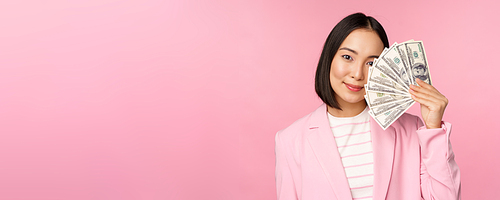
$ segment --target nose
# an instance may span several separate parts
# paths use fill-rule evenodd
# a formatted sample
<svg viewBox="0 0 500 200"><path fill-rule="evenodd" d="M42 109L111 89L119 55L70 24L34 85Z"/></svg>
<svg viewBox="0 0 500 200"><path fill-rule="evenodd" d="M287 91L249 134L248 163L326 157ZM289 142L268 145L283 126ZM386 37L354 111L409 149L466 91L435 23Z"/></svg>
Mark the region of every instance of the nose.
<svg viewBox="0 0 500 200"><path fill-rule="evenodd" d="M351 73L351 77L356 80L359 81L364 79L365 77L365 68L364 63L363 63L359 62L361 63L356 63L353 67Z"/></svg>

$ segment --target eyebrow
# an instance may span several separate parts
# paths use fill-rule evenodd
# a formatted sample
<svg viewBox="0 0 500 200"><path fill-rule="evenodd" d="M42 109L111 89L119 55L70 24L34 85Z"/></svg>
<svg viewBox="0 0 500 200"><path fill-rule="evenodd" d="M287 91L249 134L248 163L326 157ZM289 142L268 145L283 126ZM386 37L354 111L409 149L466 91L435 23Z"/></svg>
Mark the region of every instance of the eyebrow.
<svg viewBox="0 0 500 200"><path fill-rule="evenodd" d="M338 50L346 50L351 52L355 54L355 55L359 55L358 54L355 50L345 47L343 47ZM376 55L370 55L372 56L368 56L368 58L377 58L380 56Z"/></svg>

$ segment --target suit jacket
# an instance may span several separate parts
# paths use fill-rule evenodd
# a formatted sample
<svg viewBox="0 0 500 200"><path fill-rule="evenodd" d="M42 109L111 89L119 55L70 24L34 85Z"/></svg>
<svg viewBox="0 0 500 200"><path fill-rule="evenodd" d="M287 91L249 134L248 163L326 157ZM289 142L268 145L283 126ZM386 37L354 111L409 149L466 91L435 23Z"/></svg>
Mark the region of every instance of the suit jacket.
<svg viewBox="0 0 500 200"><path fill-rule="evenodd" d="M460 199L460 173L454 157L450 142L451 124L444 122L441 129L425 129L421 120L416 116L405 113L385 131L370 117L370 122L374 161L374 200L409 200L434 199L443 200ZM331 131L327 115L327 107L324 103L319 108L276 134L275 141L276 167L275 171L278 200L293 200L297 199L308 200L351 200L352 198L350 190L335 140Z"/></svg>

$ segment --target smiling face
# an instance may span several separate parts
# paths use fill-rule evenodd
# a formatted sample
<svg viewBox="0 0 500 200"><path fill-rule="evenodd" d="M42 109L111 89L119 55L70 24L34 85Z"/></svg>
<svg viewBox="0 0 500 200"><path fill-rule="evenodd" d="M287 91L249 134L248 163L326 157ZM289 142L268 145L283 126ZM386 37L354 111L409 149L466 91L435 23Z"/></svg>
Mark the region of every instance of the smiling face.
<svg viewBox="0 0 500 200"><path fill-rule="evenodd" d="M380 55L384 48L383 43L377 33L368 29L356 29L349 34L340 46L333 59L331 64L330 77L330 83L332 88L335 92L335 97L341 108L356 106L365 107L366 105L364 98L365 91L364 86L367 82L369 68L373 63L374 59Z"/></svg>

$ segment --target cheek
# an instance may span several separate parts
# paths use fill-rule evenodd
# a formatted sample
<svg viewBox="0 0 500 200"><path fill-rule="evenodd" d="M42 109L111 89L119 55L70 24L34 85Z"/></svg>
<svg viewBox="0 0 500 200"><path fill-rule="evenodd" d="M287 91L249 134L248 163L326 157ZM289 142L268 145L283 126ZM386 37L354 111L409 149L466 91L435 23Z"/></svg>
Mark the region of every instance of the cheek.
<svg viewBox="0 0 500 200"><path fill-rule="evenodd" d="M333 61L332 64L330 74L330 78L332 81L335 80L340 80L344 78L344 77L348 75L348 68L340 63Z"/></svg>
<svg viewBox="0 0 500 200"><path fill-rule="evenodd" d="M369 67L365 67L364 72L364 78L365 76L364 83L366 84L368 79L369 71Z"/></svg>

